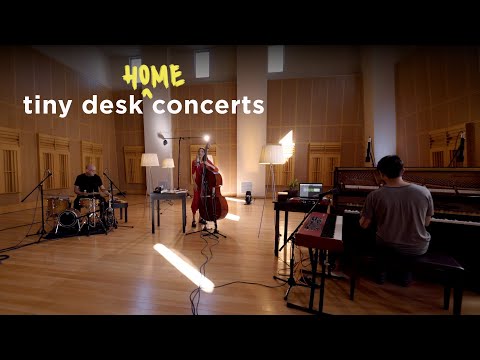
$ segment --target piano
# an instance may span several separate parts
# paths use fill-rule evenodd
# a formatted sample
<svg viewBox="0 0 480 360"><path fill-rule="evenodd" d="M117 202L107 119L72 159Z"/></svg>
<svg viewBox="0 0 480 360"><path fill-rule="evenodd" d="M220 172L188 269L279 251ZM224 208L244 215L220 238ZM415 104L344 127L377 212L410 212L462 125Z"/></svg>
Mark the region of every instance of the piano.
<svg viewBox="0 0 480 360"><path fill-rule="evenodd" d="M444 253L455 257L465 268L467 272L467 282L475 288L480 290L480 262L478 258L480 253L480 197L480 168L405 168L403 179L408 182L424 186L430 190L434 204L434 213L431 223L427 229L431 235L429 250ZM378 170L374 168L349 168L337 167L334 172L334 185L339 191L333 195L332 204L332 213L343 216L343 240L346 247L355 243L355 239L360 235L366 246L370 246L374 241L374 232L359 234L357 223L366 197L369 193L383 185Z"/></svg>
<svg viewBox="0 0 480 360"><path fill-rule="evenodd" d="M302 247L313 248L335 252L343 252L342 230L343 226L343 216L317 212L311 212L308 216L298 231L295 235L295 244Z"/></svg>

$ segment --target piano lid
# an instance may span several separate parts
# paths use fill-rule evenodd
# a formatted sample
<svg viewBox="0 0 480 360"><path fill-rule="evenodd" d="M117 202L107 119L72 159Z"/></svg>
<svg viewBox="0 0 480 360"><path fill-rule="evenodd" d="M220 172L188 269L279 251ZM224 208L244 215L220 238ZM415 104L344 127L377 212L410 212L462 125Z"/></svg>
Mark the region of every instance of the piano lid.
<svg viewBox="0 0 480 360"><path fill-rule="evenodd" d="M455 195L480 196L480 168L426 168L406 167L403 175L403 179L408 182L414 183L426 187L432 192ZM334 185L341 190L348 189L367 190L371 190L382 185L380 174L376 168L348 168L336 167L334 174Z"/></svg>
<svg viewBox="0 0 480 360"><path fill-rule="evenodd" d="M427 187L432 194L434 202L434 210L436 214L440 213L453 218L476 220L480 218L480 168L406 168L403 177L405 181ZM340 188L340 193L333 196L333 205L339 214L344 208L356 209L361 208L368 193L383 185L377 168L348 168L336 167L334 174L334 186Z"/></svg>

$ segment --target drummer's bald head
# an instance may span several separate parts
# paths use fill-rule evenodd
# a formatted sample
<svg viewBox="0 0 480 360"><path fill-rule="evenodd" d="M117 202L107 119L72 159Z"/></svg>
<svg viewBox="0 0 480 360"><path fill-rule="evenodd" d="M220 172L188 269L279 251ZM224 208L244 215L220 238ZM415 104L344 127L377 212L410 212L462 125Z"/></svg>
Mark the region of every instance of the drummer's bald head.
<svg viewBox="0 0 480 360"><path fill-rule="evenodd" d="M95 165L91 164L87 164L85 169L85 173L90 176L93 176L96 170L96 169Z"/></svg>

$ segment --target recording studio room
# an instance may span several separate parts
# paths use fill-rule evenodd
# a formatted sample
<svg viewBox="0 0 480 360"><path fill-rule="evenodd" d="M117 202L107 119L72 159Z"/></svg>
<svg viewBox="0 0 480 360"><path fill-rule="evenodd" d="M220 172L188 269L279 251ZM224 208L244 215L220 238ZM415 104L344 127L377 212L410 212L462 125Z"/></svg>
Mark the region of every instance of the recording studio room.
<svg viewBox="0 0 480 360"><path fill-rule="evenodd" d="M323 45L0 45L0 291L0 315L219 315L337 316L415 315L458 316L480 315L480 270L478 259L480 228L480 54L479 46L381 45L343 44ZM394 237L397 250L421 237L423 251L393 255L379 272L379 245ZM405 186L418 192L404 196L392 193ZM397 204L420 196L406 208Z"/></svg>

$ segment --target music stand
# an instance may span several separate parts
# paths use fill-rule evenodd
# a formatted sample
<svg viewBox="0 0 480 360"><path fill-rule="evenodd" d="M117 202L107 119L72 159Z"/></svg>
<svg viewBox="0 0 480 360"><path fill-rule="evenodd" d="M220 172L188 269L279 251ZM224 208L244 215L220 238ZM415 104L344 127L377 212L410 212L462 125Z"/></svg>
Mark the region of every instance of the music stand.
<svg viewBox="0 0 480 360"><path fill-rule="evenodd" d="M45 229L44 207L44 203L43 196L44 198L43 189L43 184L52 174L52 173L49 169L46 176L33 188L31 192L22 199L21 202L24 202L37 188L40 189L41 201L41 215L42 221L41 219L42 224L40 229L34 234L27 235L27 236L40 235L40 236L37 241L37 242L41 240L46 233L47 233Z"/></svg>

